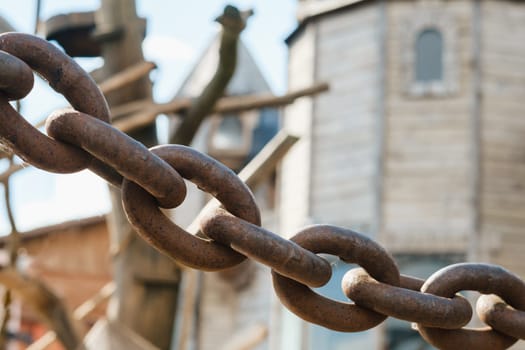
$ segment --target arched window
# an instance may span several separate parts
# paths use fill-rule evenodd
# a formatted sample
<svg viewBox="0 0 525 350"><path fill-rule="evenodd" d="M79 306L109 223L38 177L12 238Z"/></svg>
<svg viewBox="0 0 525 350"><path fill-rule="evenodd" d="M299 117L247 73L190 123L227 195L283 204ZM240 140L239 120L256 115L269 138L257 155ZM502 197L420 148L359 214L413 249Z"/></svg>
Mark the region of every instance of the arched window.
<svg viewBox="0 0 525 350"><path fill-rule="evenodd" d="M415 80L418 82L426 82L439 81L443 80L443 37L440 31L433 29L424 29L419 35L416 41L415 54L416 58L415 63Z"/></svg>

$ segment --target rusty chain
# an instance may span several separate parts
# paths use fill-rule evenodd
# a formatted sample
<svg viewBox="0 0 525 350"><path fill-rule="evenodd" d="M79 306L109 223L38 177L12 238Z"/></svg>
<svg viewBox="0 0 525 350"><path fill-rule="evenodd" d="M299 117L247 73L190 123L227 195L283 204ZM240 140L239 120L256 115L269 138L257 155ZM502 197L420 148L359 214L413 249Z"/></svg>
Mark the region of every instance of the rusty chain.
<svg viewBox="0 0 525 350"><path fill-rule="evenodd" d="M0 35L0 143L9 148L25 161L41 169L57 173L72 173L87 168L122 190L124 208L129 220L142 238L180 263L198 269L212 271L235 266L248 257L271 268L275 291L284 305L305 320L337 331L358 332L377 326L389 316L416 323L418 332L431 344L441 349L506 349L519 339L525 339L525 281L503 268L494 265L467 263L452 265L438 271L425 281L401 275L394 260L384 248L366 236L341 227L318 225L306 228L288 240L260 227L260 214L251 191L231 170L215 160L191 148L178 145L159 146L149 150L109 124L109 112L105 99L92 79L74 61L48 42L27 34L7 33ZM69 101L73 109L55 111L48 119L46 125L48 137L41 133L27 122L8 102L27 96L33 85L33 69L49 82L50 86ZM168 219L158 207L175 208L185 199L186 189L183 179L188 179L220 201L224 206L202 220L201 229L206 238L191 235ZM342 281L343 292L354 302L336 302L315 293L311 288L325 285L331 279L331 266L319 253L333 254L344 261L362 266L347 272ZM479 329L462 328L470 321L473 311L468 301L457 293L463 290L474 290L484 294L478 299L476 311L487 327Z"/></svg>

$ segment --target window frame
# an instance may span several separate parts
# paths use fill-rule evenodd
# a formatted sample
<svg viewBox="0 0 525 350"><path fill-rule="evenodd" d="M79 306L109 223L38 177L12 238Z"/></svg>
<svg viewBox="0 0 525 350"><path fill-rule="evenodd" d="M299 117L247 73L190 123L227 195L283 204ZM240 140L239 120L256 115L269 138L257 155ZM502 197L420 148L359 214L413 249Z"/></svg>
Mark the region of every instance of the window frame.
<svg viewBox="0 0 525 350"><path fill-rule="evenodd" d="M456 20L449 14L431 7L427 8L424 7L419 9L418 13L405 20L405 26L401 33L402 43L401 47L402 65L403 76L405 77L404 88L404 93L410 97L420 98L423 97L444 97L453 95L458 92L457 55L458 50L457 43L457 31ZM417 41L421 34L427 30L435 30L441 33L442 39L442 79L437 81L417 81L416 76L417 50Z"/></svg>
<svg viewBox="0 0 525 350"><path fill-rule="evenodd" d="M424 83L436 81L442 81L444 76L443 57L444 52L443 47L444 44L443 39L443 35L439 29L435 28L427 28L419 33L415 41L415 62L414 66L415 72L415 81ZM431 46L433 46L431 51L436 51L436 57L429 57L428 53L423 52L423 49Z"/></svg>

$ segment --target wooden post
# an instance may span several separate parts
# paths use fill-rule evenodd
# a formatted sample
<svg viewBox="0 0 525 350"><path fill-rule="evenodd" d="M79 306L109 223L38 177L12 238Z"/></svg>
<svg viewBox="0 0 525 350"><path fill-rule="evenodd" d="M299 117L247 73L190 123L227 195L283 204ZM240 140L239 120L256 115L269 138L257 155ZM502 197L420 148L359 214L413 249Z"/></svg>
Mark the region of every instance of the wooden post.
<svg viewBox="0 0 525 350"><path fill-rule="evenodd" d="M108 319L122 324L140 335L161 349L168 349L171 341L177 296L179 272L174 263L167 257L159 253L141 239L136 239L136 235L126 218L121 205L120 191L112 188L111 193L113 209L108 218L111 243L114 251L119 252L114 257L114 270L116 290L108 309ZM141 47L144 33L145 22L137 17L135 0L102 0L100 8L95 15L96 25L95 38L100 41L103 56L105 63L101 70L103 78L108 78L121 71L144 61ZM137 100L151 99L152 93L150 80L146 76L130 84L117 90L109 92L106 96L110 107ZM156 144L156 133L154 124L150 124L135 131L130 135L147 146ZM162 278L157 278L162 271ZM154 282L148 283L150 277Z"/></svg>

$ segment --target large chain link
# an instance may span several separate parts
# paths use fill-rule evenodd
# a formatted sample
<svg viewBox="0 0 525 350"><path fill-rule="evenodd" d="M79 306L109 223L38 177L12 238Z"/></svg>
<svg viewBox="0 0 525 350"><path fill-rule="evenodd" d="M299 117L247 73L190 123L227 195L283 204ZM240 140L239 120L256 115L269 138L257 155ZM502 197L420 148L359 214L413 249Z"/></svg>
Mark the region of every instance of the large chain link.
<svg viewBox="0 0 525 350"><path fill-rule="evenodd" d="M219 270L234 266L248 257L271 267L275 291L284 305L303 319L337 331L356 332L375 327L389 316L417 323L417 329L428 342L441 349L506 349L519 339L525 339L525 283L521 278L498 266L468 263L452 265L438 271L425 281L401 275L393 258L384 248L364 235L340 227L321 225L309 227L287 240L260 227L260 214L251 191L231 170L215 160L188 147L171 145L148 149L108 124L109 112L105 99L91 78L72 60L48 42L30 35L10 33L0 35L0 141L28 163L45 170L58 173L68 173L88 168L122 190L124 207L129 220L143 238L158 249L182 264L202 270ZM74 109L54 112L46 122L48 136L43 135L11 107L8 101L24 97L33 87L33 69L45 78L54 90L64 95ZM158 207L174 208L184 200L186 193L184 178L193 182L201 189L217 198L224 206L202 220L201 229L208 240L192 235L170 221ZM343 291L354 303L336 302L315 293L311 288L325 285L331 278L331 265L319 253L333 254L344 261L362 266L347 272L342 281ZM457 293L462 290L476 290L485 295L478 299L477 309L480 319L490 326L482 329L462 329L474 313L468 301Z"/></svg>

